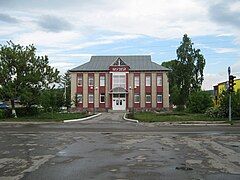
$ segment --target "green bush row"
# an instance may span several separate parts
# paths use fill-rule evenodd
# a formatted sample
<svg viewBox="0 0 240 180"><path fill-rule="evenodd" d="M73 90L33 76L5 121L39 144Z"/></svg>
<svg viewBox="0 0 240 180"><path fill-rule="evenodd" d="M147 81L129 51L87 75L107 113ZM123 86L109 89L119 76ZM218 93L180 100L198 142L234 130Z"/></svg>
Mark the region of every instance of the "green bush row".
<svg viewBox="0 0 240 180"><path fill-rule="evenodd" d="M16 109L16 113L18 117L31 116L38 115L40 113L40 109L36 107L19 107L17 108ZM12 109L8 108L10 109L0 109L0 119L6 118L10 118L13 117L12 114Z"/></svg>

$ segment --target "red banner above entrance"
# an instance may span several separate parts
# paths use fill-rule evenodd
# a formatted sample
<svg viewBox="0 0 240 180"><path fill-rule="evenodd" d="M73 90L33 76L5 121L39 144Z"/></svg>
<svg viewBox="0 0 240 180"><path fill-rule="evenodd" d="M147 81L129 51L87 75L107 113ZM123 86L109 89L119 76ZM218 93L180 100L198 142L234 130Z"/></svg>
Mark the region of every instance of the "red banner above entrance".
<svg viewBox="0 0 240 180"><path fill-rule="evenodd" d="M110 71L113 72L128 72L129 71L129 67L127 66L110 66Z"/></svg>

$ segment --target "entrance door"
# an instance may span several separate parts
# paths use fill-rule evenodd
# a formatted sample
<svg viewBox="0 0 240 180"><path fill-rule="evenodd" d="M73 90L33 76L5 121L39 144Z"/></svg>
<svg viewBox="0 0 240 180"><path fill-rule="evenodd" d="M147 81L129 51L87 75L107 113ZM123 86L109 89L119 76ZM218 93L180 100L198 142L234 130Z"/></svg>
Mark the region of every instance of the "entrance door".
<svg viewBox="0 0 240 180"><path fill-rule="evenodd" d="M113 103L112 101L113 106L113 110L126 110L126 99L125 94L113 94Z"/></svg>

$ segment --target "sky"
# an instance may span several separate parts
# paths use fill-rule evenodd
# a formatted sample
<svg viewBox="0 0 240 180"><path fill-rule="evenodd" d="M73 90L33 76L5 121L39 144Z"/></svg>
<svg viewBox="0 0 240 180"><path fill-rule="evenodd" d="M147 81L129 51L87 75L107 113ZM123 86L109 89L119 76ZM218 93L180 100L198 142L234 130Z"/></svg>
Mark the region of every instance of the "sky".
<svg viewBox="0 0 240 180"><path fill-rule="evenodd" d="M80 65L90 60L91 55L151 55L153 61L160 64L165 61L176 59L176 50L180 45L183 35L186 34L192 39L194 49L198 47L206 60L206 65L204 71L204 80L202 88L205 90L213 89L213 86L228 79L227 68L231 66L231 73L240 79L240 0L140 0L40 0L0 0L0 44L4 45L10 40L16 44L26 45L33 44L37 49L37 55L48 55L50 65L58 69L63 74L68 70Z"/></svg>

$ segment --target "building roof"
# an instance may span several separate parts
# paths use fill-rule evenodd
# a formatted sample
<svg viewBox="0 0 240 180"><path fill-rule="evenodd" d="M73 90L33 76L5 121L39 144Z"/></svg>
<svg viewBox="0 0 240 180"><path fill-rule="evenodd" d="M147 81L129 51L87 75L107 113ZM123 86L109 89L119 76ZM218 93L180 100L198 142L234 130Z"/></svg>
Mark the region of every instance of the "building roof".
<svg viewBox="0 0 240 180"><path fill-rule="evenodd" d="M130 71L143 70L157 70L166 71L171 70L167 68L157 64L157 63L151 61L151 56L149 55L141 55L123 56L119 55L121 56L92 56L90 60L90 61L75 68L71 69L71 72L82 71L108 71L110 66L117 60L120 58L120 59L128 65L130 69L129 68Z"/></svg>

